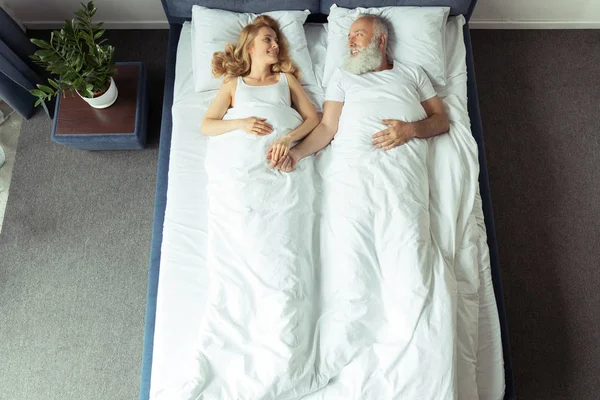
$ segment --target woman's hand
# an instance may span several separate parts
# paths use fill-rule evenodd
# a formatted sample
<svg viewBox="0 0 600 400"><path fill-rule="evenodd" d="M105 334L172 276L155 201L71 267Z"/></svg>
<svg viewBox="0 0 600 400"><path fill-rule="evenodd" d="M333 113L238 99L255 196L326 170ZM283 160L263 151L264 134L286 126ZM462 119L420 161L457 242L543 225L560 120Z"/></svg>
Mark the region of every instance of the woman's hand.
<svg viewBox="0 0 600 400"><path fill-rule="evenodd" d="M267 153L267 159L270 160L270 166L271 168L278 164L279 161L289 153L290 148L292 141L291 135L284 135L275 141Z"/></svg>
<svg viewBox="0 0 600 400"><path fill-rule="evenodd" d="M273 131L273 127L269 124L265 122L266 118L253 117L249 117L240 120L240 129L248 133L253 134L259 136L263 136L269 134Z"/></svg>

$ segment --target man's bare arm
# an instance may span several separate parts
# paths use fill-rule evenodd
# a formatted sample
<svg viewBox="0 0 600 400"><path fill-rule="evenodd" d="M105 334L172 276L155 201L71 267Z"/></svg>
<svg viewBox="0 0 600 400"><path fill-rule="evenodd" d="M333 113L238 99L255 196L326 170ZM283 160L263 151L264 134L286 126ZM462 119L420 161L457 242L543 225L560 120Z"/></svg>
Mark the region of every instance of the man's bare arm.
<svg viewBox="0 0 600 400"><path fill-rule="evenodd" d="M325 147L330 143L338 129L339 121L343 105L343 102L327 101L324 104L323 118L317 127L300 143L291 149L297 161L317 152Z"/></svg>
<svg viewBox="0 0 600 400"><path fill-rule="evenodd" d="M414 137L419 138L427 138L437 136L441 134L449 132L449 120L444 108L443 102L441 100L438 96L435 96L421 103L426 112L428 117L424 120L412 123L414 131Z"/></svg>

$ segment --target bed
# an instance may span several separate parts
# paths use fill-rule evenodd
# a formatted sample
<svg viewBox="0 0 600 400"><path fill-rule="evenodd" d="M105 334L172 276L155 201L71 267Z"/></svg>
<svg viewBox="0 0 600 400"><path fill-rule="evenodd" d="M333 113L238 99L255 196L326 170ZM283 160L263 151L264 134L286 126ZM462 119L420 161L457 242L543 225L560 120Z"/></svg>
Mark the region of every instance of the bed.
<svg viewBox="0 0 600 400"><path fill-rule="evenodd" d="M190 84L192 77L190 26L192 4L242 11L262 12L269 10L270 2L257 2L244 8L236 2L229 7L217 1L162 0L170 25L170 31L160 144L151 259L150 267L140 394L140 399L153 399L156 392L176 378L180 371L177 360L185 359L194 341L208 292L209 284L204 248L207 239L206 224L206 173L203 168L206 151L205 138L196 133L202 115L213 96L195 92ZM493 368L503 367L503 372L490 373L489 382L484 385L492 392L498 393L500 384L505 399L514 399L515 395L495 238L472 55L468 21L476 2L465 0L444 3L399 1L393 5L447 5L452 7L449 22L446 28L446 48L450 49L445 60L450 80L442 87L436 87L440 96L454 101L456 120L469 127L478 148L480 211L482 237L487 239L487 247L483 262L488 268L489 284L483 297L488 299L488 320L491 358L501 356L503 364L496 361ZM315 66L317 85L304 87L317 109L323 102L324 91L322 83L327 41L327 29L325 13L329 12L330 2L287 2L276 9L308 9L315 14L311 15L305 29L311 57ZM497 349L492 349L492 335L497 335ZM353 2L337 1L338 5L358 6ZM377 6L379 2L370 2L369 6ZM480 398L491 398L482 394Z"/></svg>

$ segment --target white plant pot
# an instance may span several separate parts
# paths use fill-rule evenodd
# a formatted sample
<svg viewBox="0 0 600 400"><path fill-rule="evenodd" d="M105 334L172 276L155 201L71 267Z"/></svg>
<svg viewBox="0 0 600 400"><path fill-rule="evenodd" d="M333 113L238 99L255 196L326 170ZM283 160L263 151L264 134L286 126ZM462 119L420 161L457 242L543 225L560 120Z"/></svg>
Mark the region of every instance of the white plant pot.
<svg viewBox="0 0 600 400"><path fill-rule="evenodd" d="M118 96L118 91L115 83L112 77L111 79L109 87L107 91L98 97L92 98L83 97L77 92L80 97L84 100L91 106L99 109L106 108L112 105L116 100Z"/></svg>

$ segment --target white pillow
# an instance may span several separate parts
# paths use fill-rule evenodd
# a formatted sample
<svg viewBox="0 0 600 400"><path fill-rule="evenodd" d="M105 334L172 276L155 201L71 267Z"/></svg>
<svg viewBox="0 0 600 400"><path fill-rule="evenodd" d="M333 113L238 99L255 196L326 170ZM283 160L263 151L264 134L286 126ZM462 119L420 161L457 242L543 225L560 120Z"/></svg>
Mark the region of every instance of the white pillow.
<svg viewBox="0 0 600 400"><path fill-rule="evenodd" d="M224 50L227 43L236 44L241 30L256 18L258 14L250 13L237 13L229 11L208 8L195 5L192 8L192 57L195 91L200 92L218 89L222 83L222 78L213 78L211 65L213 53ZM310 11L277 11L262 13L273 18L278 22L281 31L287 40L290 56L301 72L300 82L304 85L315 85L316 81L309 52L307 46L303 25Z"/></svg>
<svg viewBox="0 0 600 400"><path fill-rule="evenodd" d="M344 59L348 53L347 36L351 26L359 14L366 13L380 15L387 21L389 31L388 50L394 59L404 63L417 64L423 68L434 85L441 86L445 85L445 53L444 46L445 26L450 7L387 7L346 9L333 4L328 17L329 27L327 57L323 79L323 85L326 87L334 71L343 64Z"/></svg>
<svg viewBox="0 0 600 400"><path fill-rule="evenodd" d="M327 52L327 39L328 41L327 32L328 23L306 23L304 27L310 55L313 63L313 68L318 86L323 87L322 82Z"/></svg>

